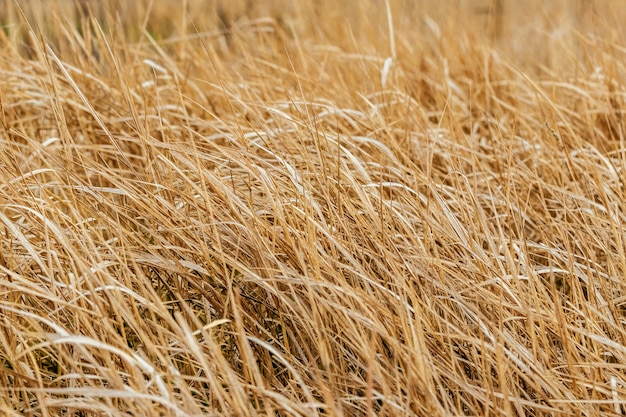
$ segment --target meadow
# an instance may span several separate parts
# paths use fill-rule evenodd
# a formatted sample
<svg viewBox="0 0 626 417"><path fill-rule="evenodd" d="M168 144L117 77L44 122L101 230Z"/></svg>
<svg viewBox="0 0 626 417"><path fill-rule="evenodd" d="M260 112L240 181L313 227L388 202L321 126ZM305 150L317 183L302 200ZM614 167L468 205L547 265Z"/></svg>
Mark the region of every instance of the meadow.
<svg viewBox="0 0 626 417"><path fill-rule="evenodd" d="M0 0L0 414L10 416L608 416L626 413L626 147L624 111L626 104L626 4L607 0L441 0L257 0L174 1Z"/></svg>

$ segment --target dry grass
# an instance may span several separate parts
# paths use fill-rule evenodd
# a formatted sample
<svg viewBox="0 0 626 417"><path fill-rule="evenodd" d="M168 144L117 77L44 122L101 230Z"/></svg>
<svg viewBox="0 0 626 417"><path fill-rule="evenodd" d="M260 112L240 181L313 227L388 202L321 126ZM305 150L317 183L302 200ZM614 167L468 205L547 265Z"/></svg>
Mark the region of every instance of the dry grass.
<svg viewBox="0 0 626 417"><path fill-rule="evenodd" d="M624 6L614 1L353 1L307 0L147 2L21 1L0 1L0 233L0 409L3 415L50 416L257 416L621 415L626 409L626 216L624 112L626 94Z"/></svg>

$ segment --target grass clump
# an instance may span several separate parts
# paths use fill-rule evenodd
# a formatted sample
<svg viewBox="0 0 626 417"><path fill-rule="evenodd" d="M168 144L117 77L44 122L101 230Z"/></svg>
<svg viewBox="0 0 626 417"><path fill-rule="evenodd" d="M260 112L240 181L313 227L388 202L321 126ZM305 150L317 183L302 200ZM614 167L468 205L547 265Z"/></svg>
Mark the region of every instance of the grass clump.
<svg viewBox="0 0 626 417"><path fill-rule="evenodd" d="M480 4L360 0L338 4L328 1L188 2L56 2L1 2L0 60L0 408L5 415L173 415L294 416L413 415L622 415L626 394L624 200L624 35L618 25L626 11L615 2L487 2Z"/></svg>

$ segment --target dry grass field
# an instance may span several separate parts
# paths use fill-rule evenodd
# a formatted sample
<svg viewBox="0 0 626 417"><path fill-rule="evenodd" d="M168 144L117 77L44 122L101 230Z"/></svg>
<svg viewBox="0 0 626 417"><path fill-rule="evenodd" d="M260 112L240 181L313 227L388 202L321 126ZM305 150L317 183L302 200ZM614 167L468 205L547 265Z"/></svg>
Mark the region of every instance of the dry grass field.
<svg viewBox="0 0 626 417"><path fill-rule="evenodd" d="M611 0L441 0L247 0L177 1L0 0L0 407L1 416L609 416L626 414L626 28L626 4Z"/></svg>

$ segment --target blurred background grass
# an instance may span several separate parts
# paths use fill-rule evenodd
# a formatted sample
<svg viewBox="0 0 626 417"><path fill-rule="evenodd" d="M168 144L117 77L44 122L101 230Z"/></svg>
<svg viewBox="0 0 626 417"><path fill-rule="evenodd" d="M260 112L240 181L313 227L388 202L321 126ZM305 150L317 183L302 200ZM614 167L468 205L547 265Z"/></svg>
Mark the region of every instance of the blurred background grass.
<svg viewBox="0 0 626 417"><path fill-rule="evenodd" d="M348 51L367 47L384 55L390 43L385 0L366 0L339 2L329 0L309 1L279 0L218 0L214 1L192 0L177 2L162 0L145 0L129 2L118 0L91 1L87 0L20 0L1 0L0 5L0 21L8 39L24 41L26 21L52 41L65 36L62 22L72 22L80 32L89 26L87 16L94 16L106 31L132 41L145 41L144 30L159 40L182 39L190 35L205 34L199 39L214 38L234 30L244 30L259 19L275 19L274 23L293 36L299 36L340 47ZM417 46L424 38L436 41L439 36L445 34L472 42L481 42L493 47L511 62L527 70L541 68L562 71L575 71L577 66L598 61L598 56L587 56L592 48L581 44L596 40L599 53L606 53L606 42L625 38L623 22L626 18L626 7L623 2L607 0L529 0L522 2L511 0L390 0L395 33L400 36L399 44L406 43L408 47ZM355 46L354 39L379 39L375 44ZM379 37L361 36L362 32L379 33Z"/></svg>

